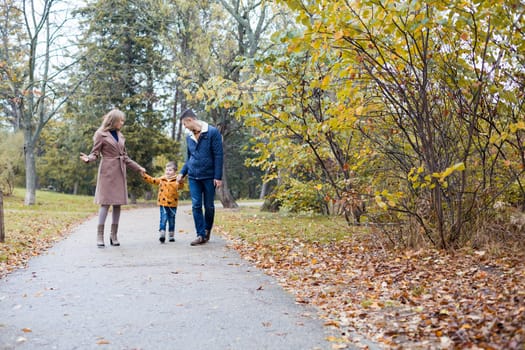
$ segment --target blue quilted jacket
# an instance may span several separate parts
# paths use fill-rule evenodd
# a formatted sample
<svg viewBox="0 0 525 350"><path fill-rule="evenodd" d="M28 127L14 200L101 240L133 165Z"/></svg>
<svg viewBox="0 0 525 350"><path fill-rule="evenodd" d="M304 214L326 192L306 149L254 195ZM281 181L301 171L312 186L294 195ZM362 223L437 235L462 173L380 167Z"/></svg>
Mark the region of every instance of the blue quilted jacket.
<svg viewBox="0 0 525 350"><path fill-rule="evenodd" d="M208 124L207 132L203 130L197 142L189 134L186 139L187 143L187 159L180 173L184 176L188 175L188 177L199 180L208 179L213 179L222 180L223 156L222 136L218 130L218 129Z"/></svg>

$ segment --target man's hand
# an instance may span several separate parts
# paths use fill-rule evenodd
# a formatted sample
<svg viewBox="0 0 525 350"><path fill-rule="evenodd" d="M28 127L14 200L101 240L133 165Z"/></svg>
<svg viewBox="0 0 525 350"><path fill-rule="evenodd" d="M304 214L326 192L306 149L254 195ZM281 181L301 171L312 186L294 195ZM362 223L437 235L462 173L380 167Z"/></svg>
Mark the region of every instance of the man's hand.
<svg viewBox="0 0 525 350"><path fill-rule="evenodd" d="M222 180L220 180L214 179L214 185L217 189L218 188L222 186Z"/></svg>

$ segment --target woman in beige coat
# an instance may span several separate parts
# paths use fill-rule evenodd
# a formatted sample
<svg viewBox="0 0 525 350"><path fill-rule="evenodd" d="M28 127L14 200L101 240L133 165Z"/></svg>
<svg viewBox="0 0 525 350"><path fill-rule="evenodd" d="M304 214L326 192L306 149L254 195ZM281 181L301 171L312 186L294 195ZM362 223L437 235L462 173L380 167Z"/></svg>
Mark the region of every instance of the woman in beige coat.
<svg viewBox="0 0 525 350"><path fill-rule="evenodd" d="M95 133L93 138L94 144L89 156L81 152L80 158L86 163L93 162L100 158L100 163L98 171L95 197L94 202L100 205L97 232L97 247L104 247L104 227L106 219L110 206L113 206L110 244L116 246L120 245L117 236L121 205L128 204L127 180L126 171L127 167L144 175L145 169L128 157L125 146L125 139L120 130L123 125L125 120L125 116L123 112L117 109L113 109L103 117L103 121L100 127Z"/></svg>

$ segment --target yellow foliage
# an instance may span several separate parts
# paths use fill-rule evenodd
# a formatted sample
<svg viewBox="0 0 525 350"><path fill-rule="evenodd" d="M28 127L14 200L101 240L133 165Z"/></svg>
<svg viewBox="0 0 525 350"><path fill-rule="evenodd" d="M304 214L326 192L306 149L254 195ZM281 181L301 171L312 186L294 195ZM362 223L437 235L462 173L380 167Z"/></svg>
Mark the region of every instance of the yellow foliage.
<svg viewBox="0 0 525 350"><path fill-rule="evenodd" d="M525 130L525 122L523 121L519 121L519 122L511 124L509 127L510 131L514 133L518 131L519 130Z"/></svg>

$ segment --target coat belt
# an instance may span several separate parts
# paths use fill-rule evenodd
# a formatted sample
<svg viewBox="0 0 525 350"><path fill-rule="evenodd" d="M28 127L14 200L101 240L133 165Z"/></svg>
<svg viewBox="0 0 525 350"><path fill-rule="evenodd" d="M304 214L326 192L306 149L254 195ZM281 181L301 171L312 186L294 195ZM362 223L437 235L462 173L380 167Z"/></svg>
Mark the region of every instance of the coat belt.
<svg viewBox="0 0 525 350"><path fill-rule="evenodd" d="M124 159L124 155L119 155L121 156L113 157L103 157L103 159L107 159L112 160L116 159L120 160L120 165L122 173L123 174L127 173L126 172L126 166L125 162L121 161Z"/></svg>

